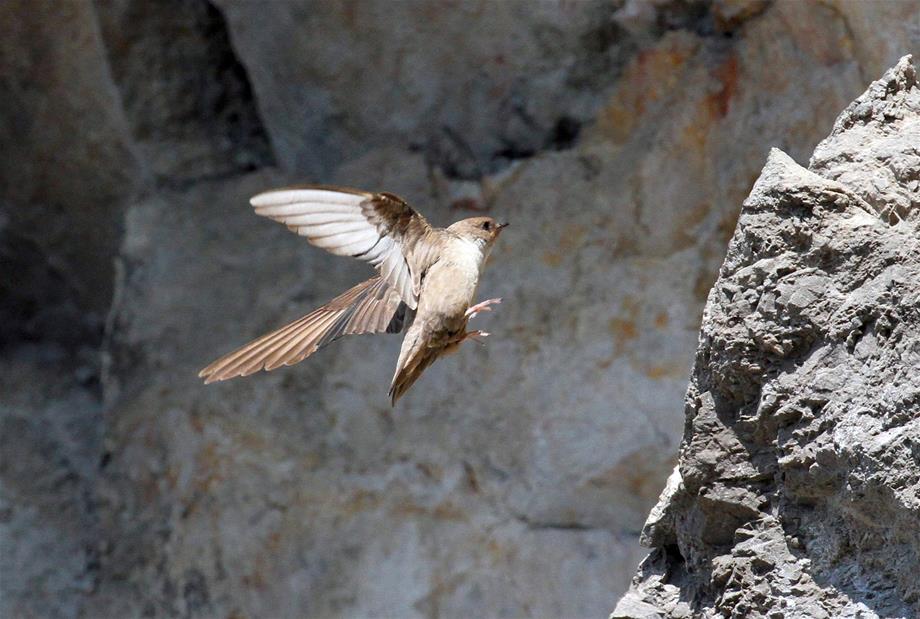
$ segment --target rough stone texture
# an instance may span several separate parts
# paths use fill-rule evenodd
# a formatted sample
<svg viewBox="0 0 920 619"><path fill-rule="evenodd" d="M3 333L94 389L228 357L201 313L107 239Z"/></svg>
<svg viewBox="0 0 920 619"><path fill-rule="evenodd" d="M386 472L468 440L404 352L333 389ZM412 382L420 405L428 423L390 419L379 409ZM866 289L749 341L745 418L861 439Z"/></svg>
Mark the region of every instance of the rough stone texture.
<svg viewBox="0 0 920 619"><path fill-rule="evenodd" d="M844 111L805 169L779 150L773 150L742 211L724 263L707 302L695 365L686 399L686 425L677 466L642 532L643 542L653 549L611 617L913 617L920 614L920 539L916 525L920 510L920 422L920 335L920 236L920 89L915 68L906 56Z"/></svg>
<svg viewBox="0 0 920 619"><path fill-rule="evenodd" d="M676 1L672 0L627 0L619 2L532 2L528 0L433 2L427 0L322 2L307 5L249 0L215 0L226 15L232 37L257 92L264 119L281 166L296 173L322 177L369 146L400 146L419 150L451 176L476 179L541 150L564 147L572 142L583 123L592 121L614 89L632 83L618 78L628 62L655 47L654 41L669 31L689 32L710 51L732 49L734 37L747 39L762 52L777 51L776 56L762 56L771 79L757 86L761 95L792 86L799 76L815 77L815 82L787 102L800 113L815 112L814 104L798 109L797 101L828 86L834 91L848 82L847 71L856 69L862 86L920 40L915 0L895 0L877 5L856 0L829 0L820 3L770 2L759 0ZM706 64L714 80L734 79L732 70L711 57ZM812 76L814 62L844 70L824 77ZM775 39L764 38L760 16L774 29ZM669 86L649 80L659 90ZM834 105L833 95L821 104ZM724 100L734 97L730 86Z"/></svg>
<svg viewBox="0 0 920 619"><path fill-rule="evenodd" d="M232 49L222 14L206 0L171 0L167 3L144 0L95 0L114 78L121 91L132 133L142 155L158 178L170 183L185 182L207 176L224 175L272 164L273 160L247 77Z"/></svg>
<svg viewBox="0 0 920 619"><path fill-rule="evenodd" d="M102 450L102 407L98 397L98 382L92 387L93 358L71 359L61 347L29 345L5 355L0 380L0 617L76 617L83 601L97 586L101 534L95 514L95 497L99 455Z"/></svg>
<svg viewBox="0 0 920 619"><path fill-rule="evenodd" d="M21 338L52 338L59 341L98 340L111 298L114 276L111 263L120 243L122 209L144 177L128 133L119 97L108 70L98 26L90 3L78 1L12 0L0 4L0 177L0 296L0 342Z"/></svg>
<svg viewBox="0 0 920 619"><path fill-rule="evenodd" d="M829 129L836 113L865 87L868 67L892 64L915 37L910 4L887 4L874 30L871 10L848 4L729 2L396 3L389 1L295 3L100 0L76 4L3 3L4 28L21 29L1 46L18 76L0 123L17 148L3 163L0 227L2 256L15 258L16 295L47 312L61 304L36 302L64 282L89 280L109 316L101 390L94 348L57 348L73 326L65 317L33 322L24 310L5 323L21 344L4 347L0 420L4 434L0 531L4 546L0 614L74 617L193 616L600 616L610 608L639 558L638 530L670 469L681 423L679 409L706 294L714 279L741 202L761 167L763 148L774 143L802 160ZM394 412L384 394L399 339L354 338L295 368L204 389L193 374L216 355L305 311L367 274L361 265L324 255L248 210L247 196L268 186L307 179L401 192L440 225L483 209L514 222L497 249L481 293L506 297L498 312L480 318L494 338L432 368ZM25 188L55 188L54 216L46 216ZM92 258L51 261L64 239ZM116 231L96 237L62 235L67 228ZM44 436L66 420L73 441ZM111 256L118 252L117 285L111 286ZM52 223L25 230L23 216ZM86 206L85 197L116 197ZM250 170L276 159L280 168Z"/></svg>
<svg viewBox="0 0 920 619"><path fill-rule="evenodd" d="M501 2L355 1L302 4L220 0L235 44L253 82L281 166L301 174L321 176L368 147L393 146L420 148L456 177L478 178L513 159L572 142L582 121L590 119L595 102L616 79L624 60L634 48L613 17L615 3L535 3L519 0Z"/></svg>

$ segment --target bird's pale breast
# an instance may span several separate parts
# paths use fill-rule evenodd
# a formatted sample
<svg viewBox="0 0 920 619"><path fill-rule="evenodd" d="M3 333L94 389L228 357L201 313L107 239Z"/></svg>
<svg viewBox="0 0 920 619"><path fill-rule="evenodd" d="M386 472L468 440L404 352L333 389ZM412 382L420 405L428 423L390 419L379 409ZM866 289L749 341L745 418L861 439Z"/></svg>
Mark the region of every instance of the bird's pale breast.
<svg viewBox="0 0 920 619"><path fill-rule="evenodd" d="M442 252L439 260L431 267L426 276L420 296L419 305L419 313L448 322L461 321L467 309L473 302L478 285L483 262L483 253L477 243L453 237L446 251Z"/></svg>

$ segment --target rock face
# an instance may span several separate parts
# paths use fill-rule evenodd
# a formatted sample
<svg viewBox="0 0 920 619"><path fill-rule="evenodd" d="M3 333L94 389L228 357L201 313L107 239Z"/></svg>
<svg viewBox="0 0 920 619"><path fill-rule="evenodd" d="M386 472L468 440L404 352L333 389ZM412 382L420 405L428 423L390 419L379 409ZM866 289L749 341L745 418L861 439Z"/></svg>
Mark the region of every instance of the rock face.
<svg viewBox="0 0 920 619"><path fill-rule="evenodd" d="M760 168L765 144L805 158L872 74L917 44L911 3L890 3L874 11L859 3L675 2L280 2L107 0L39 3L16 0L2 4L0 136L0 258L15 278L0 278L3 377L0 381L0 615L56 617L209 616L601 616L625 588L640 554L638 531L672 465L681 427L680 409L703 306L743 200ZM253 217L246 198L268 187L309 180L400 192L439 225L485 210L513 222L495 252L481 294L506 298L498 312L480 318L494 338L433 367L394 412L385 394L399 338L353 338L294 368L204 388L194 374L217 355L312 308L368 274L363 266L322 254L276 224ZM886 160L879 149L863 152L865 166ZM882 169L878 181L893 184L896 171ZM885 208L905 214L900 198Z"/></svg>
<svg viewBox="0 0 920 619"><path fill-rule="evenodd" d="M724 263L706 305L696 360L686 400L686 423L677 466L642 532L643 543L653 548L612 617L913 617L920 614L920 538L916 535L920 507L920 329L920 149L920 88L915 67L906 56L844 111L805 169L779 150L773 150L742 211Z"/></svg>
<svg viewBox="0 0 920 619"><path fill-rule="evenodd" d="M114 286L113 258L120 244L122 213L144 178L144 170L134 148L116 88L111 79L95 13L90 2L13 0L0 4L0 140L0 266L6 275L0 279L0 341L44 338L66 343L99 340Z"/></svg>
<svg viewBox="0 0 920 619"><path fill-rule="evenodd" d="M168 11L161 5L140 0L96 0L102 37L109 57L113 79L121 91L128 123L142 156L158 179L173 184L209 177L248 171L274 163L267 137L261 122L247 76L231 46L223 15L211 3L200 1L175 2Z"/></svg>

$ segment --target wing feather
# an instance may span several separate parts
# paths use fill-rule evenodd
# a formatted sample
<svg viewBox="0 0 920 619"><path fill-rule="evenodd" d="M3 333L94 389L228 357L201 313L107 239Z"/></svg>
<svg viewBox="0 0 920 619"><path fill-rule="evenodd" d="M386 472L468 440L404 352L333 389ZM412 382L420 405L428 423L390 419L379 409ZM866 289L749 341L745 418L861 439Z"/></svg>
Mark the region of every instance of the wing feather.
<svg viewBox="0 0 920 619"><path fill-rule="evenodd" d="M314 186L292 187L275 190L257 195L250 201L254 206L259 207L280 204L292 204L307 201L316 203L333 205L340 204L350 205L372 196L371 193L347 188L331 187L318 185Z"/></svg>
<svg viewBox="0 0 920 619"><path fill-rule="evenodd" d="M302 213L291 215L280 215L274 217L284 217L286 225L300 227L340 223L366 223L366 220L360 214L352 213L339 213L318 212L314 213Z"/></svg>
<svg viewBox="0 0 920 619"><path fill-rule="evenodd" d="M266 357L278 344L295 335L305 328L316 318L317 312L313 312L278 330L265 335L251 342L240 349L216 361L201 372L199 376L206 377L206 383L238 376L246 376L259 370Z"/></svg>
<svg viewBox="0 0 920 619"><path fill-rule="evenodd" d="M328 238L328 237L349 235L356 236L356 233L360 233L360 236L371 238L375 242L379 239L379 235L374 230L370 229L366 221L362 219L343 221L342 220L322 223L321 224L297 225L298 228L309 228L310 238Z"/></svg>
<svg viewBox="0 0 920 619"><path fill-rule="evenodd" d="M268 217L293 217L303 213L303 208L302 203L297 202L293 203L287 203L271 204L264 206L255 206L254 208L257 214ZM319 203L315 203L315 208L311 211L314 213L328 215L349 216L355 213L353 205L331 205Z"/></svg>
<svg viewBox="0 0 920 619"><path fill-rule="evenodd" d="M412 272L410 260L415 244L432 229L427 221L400 198L391 194L365 192L351 189L320 186L308 186L300 188L287 188L261 193L250 200L257 214L279 221L315 245L336 255L349 256L371 263L405 303L413 310L417 305L417 282L421 279Z"/></svg>
<svg viewBox="0 0 920 619"><path fill-rule="evenodd" d="M264 360L264 369L268 372L284 365L291 365L304 359L314 344L326 333L329 326L340 318L340 312L330 312L322 314L308 326L278 345ZM317 345L313 350L319 349Z"/></svg>

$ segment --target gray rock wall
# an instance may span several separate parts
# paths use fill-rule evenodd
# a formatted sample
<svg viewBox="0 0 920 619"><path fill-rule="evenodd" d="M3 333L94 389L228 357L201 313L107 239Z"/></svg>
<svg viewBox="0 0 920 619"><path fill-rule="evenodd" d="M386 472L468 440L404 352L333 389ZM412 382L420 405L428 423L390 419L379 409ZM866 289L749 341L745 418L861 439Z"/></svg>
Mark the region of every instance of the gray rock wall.
<svg viewBox="0 0 920 619"><path fill-rule="evenodd" d="M6 340L46 338L70 343L99 338L114 286L113 258L120 243L123 211L144 179L144 169L130 136L118 92L110 74L93 4L80 1L11 0L0 5L0 165L0 263L7 276L0 278L0 339Z"/></svg>
<svg viewBox="0 0 920 619"><path fill-rule="evenodd" d="M906 56L842 113L805 168L775 149L742 209L723 267L708 299L686 405L686 423L677 466L643 530L642 539L652 550L611 617L914 617L920 614L920 539L917 535L920 483L920 462L916 447L920 438L920 337L920 236L920 86L915 68Z"/></svg>
<svg viewBox="0 0 920 619"><path fill-rule="evenodd" d="M4 446L0 456L0 615L75 616L599 616L612 606L642 555L637 534L672 465L681 425L680 409L703 305L744 199L771 144L802 160L872 76L918 42L911 4L731 2L322 2L316 3L99 0L67 4L5 3L0 78L10 85L0 131L15 138L0 167L0 255L17 279L2 303L4 378L0 409ZM262 188L302 181L334 182L401 193L439 225L484 210L514 222L494 253L481 294L506 298L497 312L478 318L494 337L432 368L395 411L384 398L399 340L385 337L345 340L298 367L204 388L194 374L215 356L312 308L367 275L363 267L315 251L279 226L254 218L245 200Z"/></svg>

